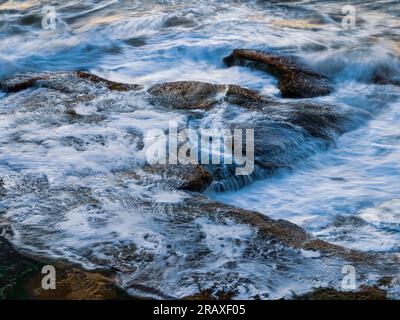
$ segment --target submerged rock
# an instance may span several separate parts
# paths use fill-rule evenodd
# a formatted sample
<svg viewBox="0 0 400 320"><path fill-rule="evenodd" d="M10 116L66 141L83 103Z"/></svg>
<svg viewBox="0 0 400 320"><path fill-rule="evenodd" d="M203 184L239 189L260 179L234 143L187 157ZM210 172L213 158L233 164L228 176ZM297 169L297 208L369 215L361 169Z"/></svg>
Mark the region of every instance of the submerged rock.
<svg viewBox="0 0 400 320"><path fill-rule="evenodd" d="M142 37L131 37L133 38L129 38L123 41L125 42L125 43L134 47L141 47L145 45L146 45L146 38Z"/></svg>
<svg viewBox="0 0 400 320"><path fill-rule="evenodd" d="M214 107L215 112L221 108L225 126L231 130L238 129L253 129L255 138L254 142L256 167L261 168L262 172L246 179L236 178L243 181L239 183L239 187L261 177L269 176L279 169L285 168L290 169L297 161L307 158L312 154L333 144L338 136L357 127L363 122L371 118L371 114L363 110L345 107L337 105L321 104L307 100L282 102L275 98L262 95L254 91L235 85L227 85L228 89L225 94ZM223 174L229 177L232 170L225 170ZM205 119L203 124L207 126Z"/></svg>
<svg viewBox="0 0 400 320"><path fill-rule="evenodd" d="M0 90L5 92L8 93L18 92L18 91L27 89L33 87L36 83L38 81L47 79L48 76L45 74L24 74L22 75L16 76L0 80Z"/></svg>
<svg viewBox="0 0 400 320"><path fill-rule="evenodd" d="M391 85L400 86L400 78L398 78L387 76L392 72L376 72L373 76L372 82L376 84L385 85Z"/></svg>
<svg viewBox="0 0 400 320"><path fill-rule="evenodd" d="M184 28L190 27L194 27L196 24L197 23L193 20L187 17L183 16L171 16L164 21L164 25L166 28L175 27L186 27Z"/></svg>
<svg viewBox="0 0 400 320"><path fill-rule="evenodd" d="M10 244L4 237L0 236L0 300L18 295L18 292L22 291L21 287L29 275L39 271L40 265L38 262L22 256L14 250Z"/></svg>
<svg viewBox="0 0 400 320"><path fill-rule="evenodd" d="M9 93L13 93L37 86L45 86L52 87L61 91L70 92L76 92L80 86L74 87L68 87L78 79L105 86L109 90L121 91L140 90L142 86L134 84L125 84L111 81L89 73L81 71L77 71L75 72L66 72L44 73L26 73L0 80L0 90ZM59 82L59 87L55 86L57 82Z"/></svg>
<svg viewBox="0 0 400 320"><path fill-rule="evenodd" d="M281 243L282 245L299 249L309 250L321 252L326 255L332 255L346 259L350 261L356 262L367 265L372 265L381 255L370 254L348 249L313 237L299 226L286 220L281 219L275 220L257 212L238 208L217 202L211 201L202 197L198 196L189 200L193 204L201 211L209 212L217 220L225 218L229 218L234 219L237 223L248 225L258 230L261 241L269 241ZM395 258L386 260L393 268L399 259Z"/></svg>
<svg viewBox="0 0 400 320"><path fill-rule="evenodd" d="M236 65L242 66L246 66L268 72L275 76L279 79L279 87L282 97L287 98L307 98L321 96L330 94L333 90L333 89L327 78L298 65L288 58L258 50L236 49L228 56L224 58L225 64L229 67Z"/></svg>
<svg viewBox="0 0 400 320"><path fill-rule="evenodd" d="M183 165L179 164L173 165L169 164L163 165L160 164L156 165L146 166L142 169L147 173L154 174L161 176L172 188L187 190L190 191L201 192L205 190L212 182L212 176L205 168L200 165Z"/></svg>
<svg viewBox="0 0 400 320"><path fill-rule="evenodd" d="M237 189L252 182L254 179L263 178L272 174L277 170L285 168L289 169L298 161L304 159L320 148L325 148L334 142L337 136L357 126L357 118L369 118L368 114L360 110L343 109L338 106L326 105L319 105L307 101L284 103L270 97L263 96L256 92L236 85L221 85L192 81L182 81L156 85L148 91L156 103L174 109L185 110L198 109L196 119L191 126L196 129L208 128L207 113L220 112L223 117L223 127L232 131L239 128L243 133L247 129L254 130L255 171L247 176L235 176L236 165L205 165L206 169L211 173L213 180L211 188L217 191L224 191ZM311 147L305 148L306 143Z"/></svg>
<svg viewBox="0 0 400 320"><path fill-rule="evenodd" d="M224 100L230 103L249 108L249 106L252 102L255 105L262 102L267 103L272 103L273 99L261 95L257 92L246 88L241 87L237 85L228 85L228 88L226 92Z"/></svg>
<svg viewBox="0 0 400 320"><path fill-rule="evenodd" d="M89 73L80 71L77 71L76 74L79 78L86 79L94 83L99 83L103 84L109 88L110 90L121 91L139 90L142 89L142 86L135 84L127 84L111 81Z"/></svg>

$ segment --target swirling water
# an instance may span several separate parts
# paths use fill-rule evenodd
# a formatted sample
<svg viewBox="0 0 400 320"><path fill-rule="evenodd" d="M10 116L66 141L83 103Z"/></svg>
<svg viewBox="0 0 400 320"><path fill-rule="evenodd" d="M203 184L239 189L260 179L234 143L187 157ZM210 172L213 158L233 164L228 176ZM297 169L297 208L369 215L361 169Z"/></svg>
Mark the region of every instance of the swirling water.
<svg viewBox="0 0 400 320"><path fill-rule="evenodd" d="M377 85L372 81L376 74L383 74L395 82L400 78L400 1L225 1L221 0L183 1L2 1L0 5L0 77L28 71L88 70L111 80L142 84L146 87L162 81L193 80L237 84L280 99L274 78L264 73L240 67L226 68L221 59L236 48L261 48L294 55L311 68L334 79L335 91L331 96L312 99L317 103L342 105L368 112L372 119L340 137L333 148L319 152L290 170L278 172L275 176L252 184L240 190L222 193L206 192L209 197L247 209L258 211L274 218L287 219L300 225L313 234L331 242L366 251L399 252L400 234L399 130L400 116L400 88L394 85ZM178 232L164 225L134 208L142 199L151 199L158 203L180 203L187 196L182 192L169 193L161 189L149 189L128 181L122 185L108 178L107 173L144 161L127 132L153 126L166 127L170 119L185 122L184 116L150 109L145 100L129 98L123 95L99 96L97 104L82 104L78 111L83 115L100 114L110 117L104 127L53 124L59 120L57 106L47 106L48 110L16 110L22 95L14 99L5 97L0 100L1 110L1 175L14 196L1 203L6 216L15 227L15 244L46 255L61 256L93 268L94 259L86 259L93 251L99 264L116 265L124 275L134 272L143 261L126 262L127 257L110 255L107 251L114 241L127 248L130 240L137 247L167 257L163 243L174 233L178 253L172 262L157 261L164 269L151 266L153 272L166 273L155 287L165 294L176 289L176 297L190 294L191 282L171 275L187 272L170 266L178 261L181 240ZM209 220L197 219L196 224L205 230L207 248L224 258L219 263L241 256L241 249L234 246L235 238L248 243L254 235L246 226L213 226ZM287 295L288 280L275 274L276 280L266 288L276 287L274 292L250 286L240 297L252 297L266 291L269 298ZM347 31L341 26L342 6L352 4L357 10L356 28ZM56 8L56 30L42 29L43 7L50 4ZM139 283L138 278L151 287L152 282L142 274L133 279ZM252 262L251 268L257 276L260 267ZM292 279L292 289L302 286ZM192 272L201 270L200 266L192 266ZM120 282L130 283L129 275ZM245 260L242 271L251 264ZM47 239L39 239L41 234L47 234Z"/></svg>

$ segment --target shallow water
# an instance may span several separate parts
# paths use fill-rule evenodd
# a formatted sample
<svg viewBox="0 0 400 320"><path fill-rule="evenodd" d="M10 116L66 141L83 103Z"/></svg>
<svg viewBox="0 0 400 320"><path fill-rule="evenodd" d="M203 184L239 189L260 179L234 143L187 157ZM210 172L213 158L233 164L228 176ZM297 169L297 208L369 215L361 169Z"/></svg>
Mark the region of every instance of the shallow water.
<svg viewBox="0 0 400 320"><path fill-rule="evenodd" d="M111 80L142 84L146 87L164 81L191 80L238 84L280 99L275 79L268 74L240 67L226 68L221 60L235 48L260 48L293 55L311 68L334 79L336 91L331 96L311 99L317 103L337 105L366 111L371 119L356 119L358 128L339 137L331 149L312 147L312 157L274 175L238 190L223 193L205 192L210 197L236 206L261 212L273 218L289 220L327 241L366 251L399 252L400 234L400 183L399 158L400 90L397 86L371 84L375 74L384 74L393 81L400 78L400 1L350 1L357 9L358 18L355 30L344 30L341 25L341 8L350 2L306 1L204 1L45 1L57 8L56 30L44 30L41 26L43 1L3 1L0 5L0 77L28 71L87 70ZM300 257L289 266L291 277L284 274L266 258L246 259L242 251L253 239L253 230L227 222L221 226L200 217L189 227L206 234L203 246L214 254L204 265L192 265L186 270L182 261L191 254L190 241L180 237L180 231L153 216L170 205L179 204L188 196L182 192L171 193L158 185L153 188L111 174L143 163L144 155L137 150L133 133L154 127L167 128L169 120L186 123L186 117L178 113L152 109L146 100L136 96L98 92L96 101L80 104L76 112L88 116L86 124L63 121L63 104L54 103L59 97L46 96L47 101L39 98L34 108L18 109L20 102L29 99L22 93L1 98L0 174L14 195L1 202L1 209L14 228L14 244L48 256L56 256L82 263L85 267L112 266L120 270L122 287L130 287L130 281L158 289L156 296L171 294L180 297L194 293L194 278L201 289L216 278L233 276L221 266L232 260L238 260L237 273L244 279L252 279L251 283L241 284L240 297L286 297L291 289L301 294L312 286L312 275L327 266L309 266L310 256ZM163 258L153 264L123 254L116 256L112 248L132 245ZM154 284L148 275L136 273L144 265L158 275ZM209 113L207 121L217 126L223 112ZM147 212L137 208L145 200L153 203ZM294 252L281 249L284 259L294 259ZM178 252L172 257L164 244L172 245ZM97 123L91 116L104 116L108 121ZM327 283L338 276L329 268ZM221 267L221 274L204 275ZM177 238L171 243L171 234ZM267 284L257 287L259 281ZM234 245L239 241L244 247Z"/></svg>

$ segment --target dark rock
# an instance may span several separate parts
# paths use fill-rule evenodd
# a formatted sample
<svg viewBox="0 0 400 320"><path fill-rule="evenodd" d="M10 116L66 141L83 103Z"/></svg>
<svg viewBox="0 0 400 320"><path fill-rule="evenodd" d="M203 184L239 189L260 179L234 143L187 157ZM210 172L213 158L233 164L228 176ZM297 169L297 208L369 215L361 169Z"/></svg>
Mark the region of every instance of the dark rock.
<svg viewBox="0 0 400 320"><path fill-rule="evenodd" d="M228 85L228 89L226 92L225 100L233 104L241 105L245 105L247 103L264 102L268 102L272 100L264 96L262 96L258 93L252 90L235 85Z"/></svg>
<svg viewBox="0 0 400 320"><path fill-rule="evenodd" d="M252 102L265 102L270 100L266 97L262 96L256 92L252 90L235 85L224 85L208 83L196 81L179 81L160 84L154 86L148 90L148 93L158 102L177 109L208 109L210 108L219 102L225 101L239 105Z"/></svg>
<svg viewBox="0 0 400 320"><path fill-rule="evenodd" d="M349 226L358 226L356 227L364 226L368 224L366 221L361 218L357 216L349 216L343 215L339 215L335 217L333 224L335 228L339 228Z"/></svg>
<svg viewBox="0 0 400 320"><path fill-rule="evenodd" d="M85 271L78 267L60 264L56 266L56 284L57 286L55 290L44 290L41 286L41 282L44 275L40 272L45 264L22 254L15 250L5 237L0 236L0 300L7 299L61 300L80 300L84 299L91 300L120 299L125 299L130 298L115 285L115 280L111 275L104 272L89 271Z"/></svg>
<svg viewBox="0 0 400 320"><path fill-rule="evenodd" d="M372 82L376 84L383 85L393 85L400 86L400 79L396 79L393 77L388 76L389 72L386 73L378 72L373 75L373 77Z"/></svg>
<svg viewBox="0 0 400 320"><path fill-rule="evenodd" d="M238 292L231 292L222 290L215 292L211 289L206 289L196 294L189 296L183 298L182 300L220 300L224 301L225 300L232 300L237 293Z"/></svg>
<svg viewBox="0 0 400 320"><path fill-rule="evenodd" d="M333 288L320 288L310 293L303 296L296 298L302 300L387 300L386 293L385 291L373 286L362 286L359 290L355 291L339 291Z"/></svg>
<svg viewBox="0 0 400 320"><path fill-rule="evenodd" d="M35 85L37 81L46 79L48 75L42 74L24 74L22 75L12 77L1 80L0 81L0 89L5 92L10 93L16 92L27 89L34 86Z"/></svg>
<svg viewBox="0 0 400 320"><path fill-rule="evenodd" d="M234 219L238 223L249 225L259 230L261 236L265 239L274 239L287 246L298 248L303 248L306 243L311 240L311 236L300 227L294 224L284 220L274 220L258 212L246 210L223 204L203 199L197 198L196 206L207 212L216 216L221 216Z"/></svg>
<svg viewBox="0 0 400 320"><path fill-rule="evenodd" d="M141 47L145 45L146 45L146 40L144 38L138 37L133 37L123 41L127 44L136 47Z"/></svg>
<svg viewBox="0 0 400 320"><path fill-rule="evenodd" d="M333 90L327 78L324 77L316 73L299 66L288 58L274 55L263 51L256 50L236 49L228 56L224 58L225 64L229 67L236 65L242 66L246 66L268 72L275 76L279 79L279 86L282 97L289 98L306 98L326 95L330 94Z"/></svg>
<svg viewBox="0 0 400 320"><path fill-rule="evenodd" d="M77 267L68 266L66 267L60 267L56 269L57 273L57 286L56 290L45 290L41 288L41 282L43 275L40 273L36 274L26 285L26 289L32 294L31 298L37 300L117 300L133 299L115 285L115 280L113 276L105 272L85 271Z"/></svg>
<svg viewBox="0 0 400 320"><path fill-rule="evenodd" d="M45 73L39 73L35 74L27 73L0 80L0 89L8 93L13 93L39 85L60 90L66 93L76 92L68 85L68 83L76 82L76 79L82 79L97 84L103 84L108 90L123 91L138 90L142 89L142 86L135 84L125 84L111 81L83 71L78 71L76 72L67 72Z"/></svg>
<svg viewBox="0 0 400 320"><path fill-rule="evenodd" d="M239 107L248 109L252 111L252 115L245 119L231 117L234 110L226 109L224 116L226 120L225 125L231 130L240 129L244 132L250 128L254 130L254 156L255 169L252 175L246 176L235 176L235 165L217 166L206 167L214 176L212 189L216 191L225 191L239 188L257 179L264 178L270 176L280 169L291 169L299 162L309 157L317 151L331 146L339 135L355 127L357 123L352 121L358 116L348 111L343 112L332 106L321 106L310 103L282 103L274 101L255 101L242 97L231 102L239 103ZM242 146L246 146L245 140ZM239 113L244 112L239 109Z"/></svg>
<svg viewBox="0 0 400 320"><path fill-rule="evenodd" d="M312 292L305 295L299 297L295 296L293 300L387 300L387 292L376 287L366 286L362 286L359 290L353 291L339 291L333 288L319 288ZM214 293L212 289L208 289L200 292L197 294L183 298L186 300L230 300L237 294L234 292L228 292L222 291Z"/></svg>
<svg viewBox="0 0 400 320"><path fill-rule="evenodd" d="M191 205L196 207L199 212L206 212L216 221L226 218L234 219L237 223L249 225L259 231L259 241L278 242L285 246L306 250L320 251L324 255L340 257L357 264L371 267L377 270L389 270L387 268L394 270L399 270L398 264L400 259L390 254L381 254L367 253L338 246L313 237L299 226L286 220L280 219L276 220L257 212L238 208L224 204L215 201L211 201L202 195L197 195L189 200ZM385 261L385 265L378 265L377 261L381 261Z"/></svg>
<svg viewBox="0 0 400 320"><path fill-rule="evenodd" d="M329 95L333 90L326 78L316 75L315 76L301 72L291 72L289 73L283 73L279 81L279 88L281 92L282 97L287 98L307 98L320 96Z"/></svg>
<svg viewBox="0 0 400 320"><path fill-rule="evenodd" d="M165 165L158 164L144 167L143 170L148 173L153 174L157 174L163 177L163 181L165 181L172 187L177 189L181 189L191 191L200 192L205 190L209 186L212 181L212 177L210 173L200 165L180 165L182 164L173 165L169 164Z"/></svg>
<svg viewBox="0 0 400 320"><path fill-rule="evenodd" d="M79 78L86 79L94 83L99 83L103 84L108 88L111 90L119 91L123 91L138 90L142 89L142 86L135 84L128 84L120 83L108 80L92 74L85 72L81 71L77 71L76 74Z"/></svg>
<svg viewBox="0 0 400 320"><path fill-rule="evenodd" d="M195 81L180 81L176 82L158 84L150 88L148 92L157 102L179 109L207 109L216 104L219 99L219 94L223 95L226 90L226 86Z"/></svg>
<svg viewBox="0 0 400 320"><path fill-rule="evenodd" d="M394 283L398 280L397 279L396 277L387 276L380 279L377 284L379 286L386 287L390 287Z"/></svg>
<svg viewBox="0 0 400 320"><path fill-rule="evenodd" d="M39 263L23 256L18 253L4 237L0 236L0 300L10 297L20 296L22 298L26 297L26 293L22 290L22 285L32 273L38 272L40 267Z"/></svg>
<svg viewBox="0 0 400 320"><path fill-rule="evenodd" d="M195 21L192 20L183 16L171 16L173 17L169 17L164 23L164 25L166 28L175 27L191 27L195 26Z"/></svg>
<svg viewBox="0 0 400 320"><path fill-rule="evenodd" d="M23 16L19 19L19 23L20 23L23 25L35 26L37 27L41 26L42 16L41 16L37 14L29 14Z"/></svg>
<svg viewBox="0 0 400 320"><path fill-rule="evenodd" d="M297 102L283 103L270 97L263 96L256 92L236 85L223 85L192 81L182 81L160 84L153 87L148 91L154 101L170 108L208 110L212 107L216 107L223 102L256 112L249 120L236 122L233 117L234 111L230 109L225 110L224 118L227 129L254 129L255 138L254 144L256 172L248 176L235 176L236 165L206 165L206 169L210 172L213 177L212 189L216 191L224 191L237 189L259 178L269 176L279 169L290 168L298 161L310 156L310 148L303 148L303 144L316 138L320 147L324 148L333 143L336 137L354 126L352 122L353 116L350 111L342 112L337 107L327 105L323 106L308 102Z"/></svg>
<svg viewBox="0 0 400 320"><path fill-rule="evenodd" d="M321 106L309 103L305 103L292 106L291 123L304 129L313 137L328 140L334 140L331 138L335 135L342 134L346 131L346 122L349 123L349 116L335 111L333 106ZM328 133L335 133L331 135Z"/></svg>

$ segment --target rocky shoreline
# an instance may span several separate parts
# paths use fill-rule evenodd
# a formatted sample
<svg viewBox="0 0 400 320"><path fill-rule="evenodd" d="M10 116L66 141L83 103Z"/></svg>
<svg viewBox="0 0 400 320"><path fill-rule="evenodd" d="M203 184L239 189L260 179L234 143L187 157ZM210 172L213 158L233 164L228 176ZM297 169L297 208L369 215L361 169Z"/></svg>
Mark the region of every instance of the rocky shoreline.
<svg viewBox="0 0 400 320"><path fill-rule="evenodd" d="M356 127L356 119L368 119L371 115L364 111L345 109L330 105L318 105L305 99L283 103L278 100L235 85L185 81L157 84L147 90L140 85L112 82L84 71L51 73L27 74L1 80L0 89L8 94L2 98L5 105L18 105L18 112L30 112L55 101L57 109L49 120L52 124L67 123L82 125L106 122L108 115L103 113L83 114L76 110L77 105L88 103L100 110L113 113L112 106L126 95L132 94L150 103L156 109L179 113L197 119L206 119L209 111L227 106L227 113L242 110L248 114L247 122L227 119L226 124L229 129L246 128L246 124L255 129L255 173L249 178L238 178L233 175L234 166L226 167L215 165L143 165L121 169L112 173L112 181L130 181L147 188L163 183L168 191L181 191L186 199L178 203L156 204L161 216L153 218L177 241L178 245L167 242L165 248L167 256L174 257L178 246L184 247L192 243L199 247L185 249L185 263L194 266L211 254L203 246L205 233L196 226L199 220L218 226L243 225L254 231L244 251L248 258L265 263L272 260L283 269L287 254L294 252L299 255L303 251L317 253L314 259L329 265L356 264L365 280L372 271L384 277L393 277L399 272L398 259L395 255L365 253L351 250L314 238L299 226L284 220L274 220L256 212L235 208L209 199L200 193L208 188L219 191L235 190L257 179L268 177L283 168L289 168L313 154L311 147L302 151L301 147L306 144L322 149L330 147L339 135ZM151 278L151 269L157 275L167 264L154 254L139 249L132 245L127 252L111 252L112 260L93 258L87 258L108 271L87 271L75 265L59 264L59 288L53 293L39 289L41 267L45 261L39 262L15 250L7 238L12 242L13 235L9 233L7 237L0 237L0 299L130 299L117 285L117 271L136 274L145 282ZM303 68L287 58L252 50L236 50L224 60L227 66L240 65L264 70L277 76L282 97L293 98L308 98L330 94L332 89L329 79ZM380 287L364 285L359 291L348 293L340 292L335 288L319 288L308 294L292 297L298 299L384 299L387 293ZM200 283L196 294L178 297L190 299L230 299L236 296L241 285L248 280L243 278L236 281L228 279L227 290L222 290L217 286L204 289ZM14 186L3 182L0 189L0 199L17 196L20 186ZM147 291L159 297L174 298L140 284L133 278L129 287ZM138 268L124 270L126 260L136 262L150 270L150 275L141 275ZM36 185L27 192L55 192L48 181ZM136 201L136 206L145 210L155 205L153 200L141 199ZM139 148L143 143L143 135L133 132L133 140ZM78 151L86 147L75 140L66 141ZM1 225L5 231L13 225L5 221ZM90 189L84 201L93 202ZM183 230L190 230L189 238L181 237ZM236 269L234 258L226 268ZM209 276L218 280L219 274ZM116 265L109 266L110 261Z"/></svg>
<svg viewBox="0 0 400 320"><path fill-rule="evenodd" d="M41 288L41 281L43 276L41 270L45 263L31 258L16 251L5 238L0 237L0 254L1 258L0 271L0 300L114 300L143 299L140 297L128 296L123 290L116 286L114 277L106 272L102 271L96 272L84 270L78 266L73 266L63 265L57 266L57 290L45 290ZM358 290L349 292L339 291L333 288L324 288L318 289L303 296L294 297L295 300L387 300L387 292L383 289L387 289L391 281L387 282L384 277L378 285L370 287L366 286L362 287ZM185 300L229 300L234 297L234 293L230 292L220 292L216 294L211 289L192 296L181 298Z"/></svg>

